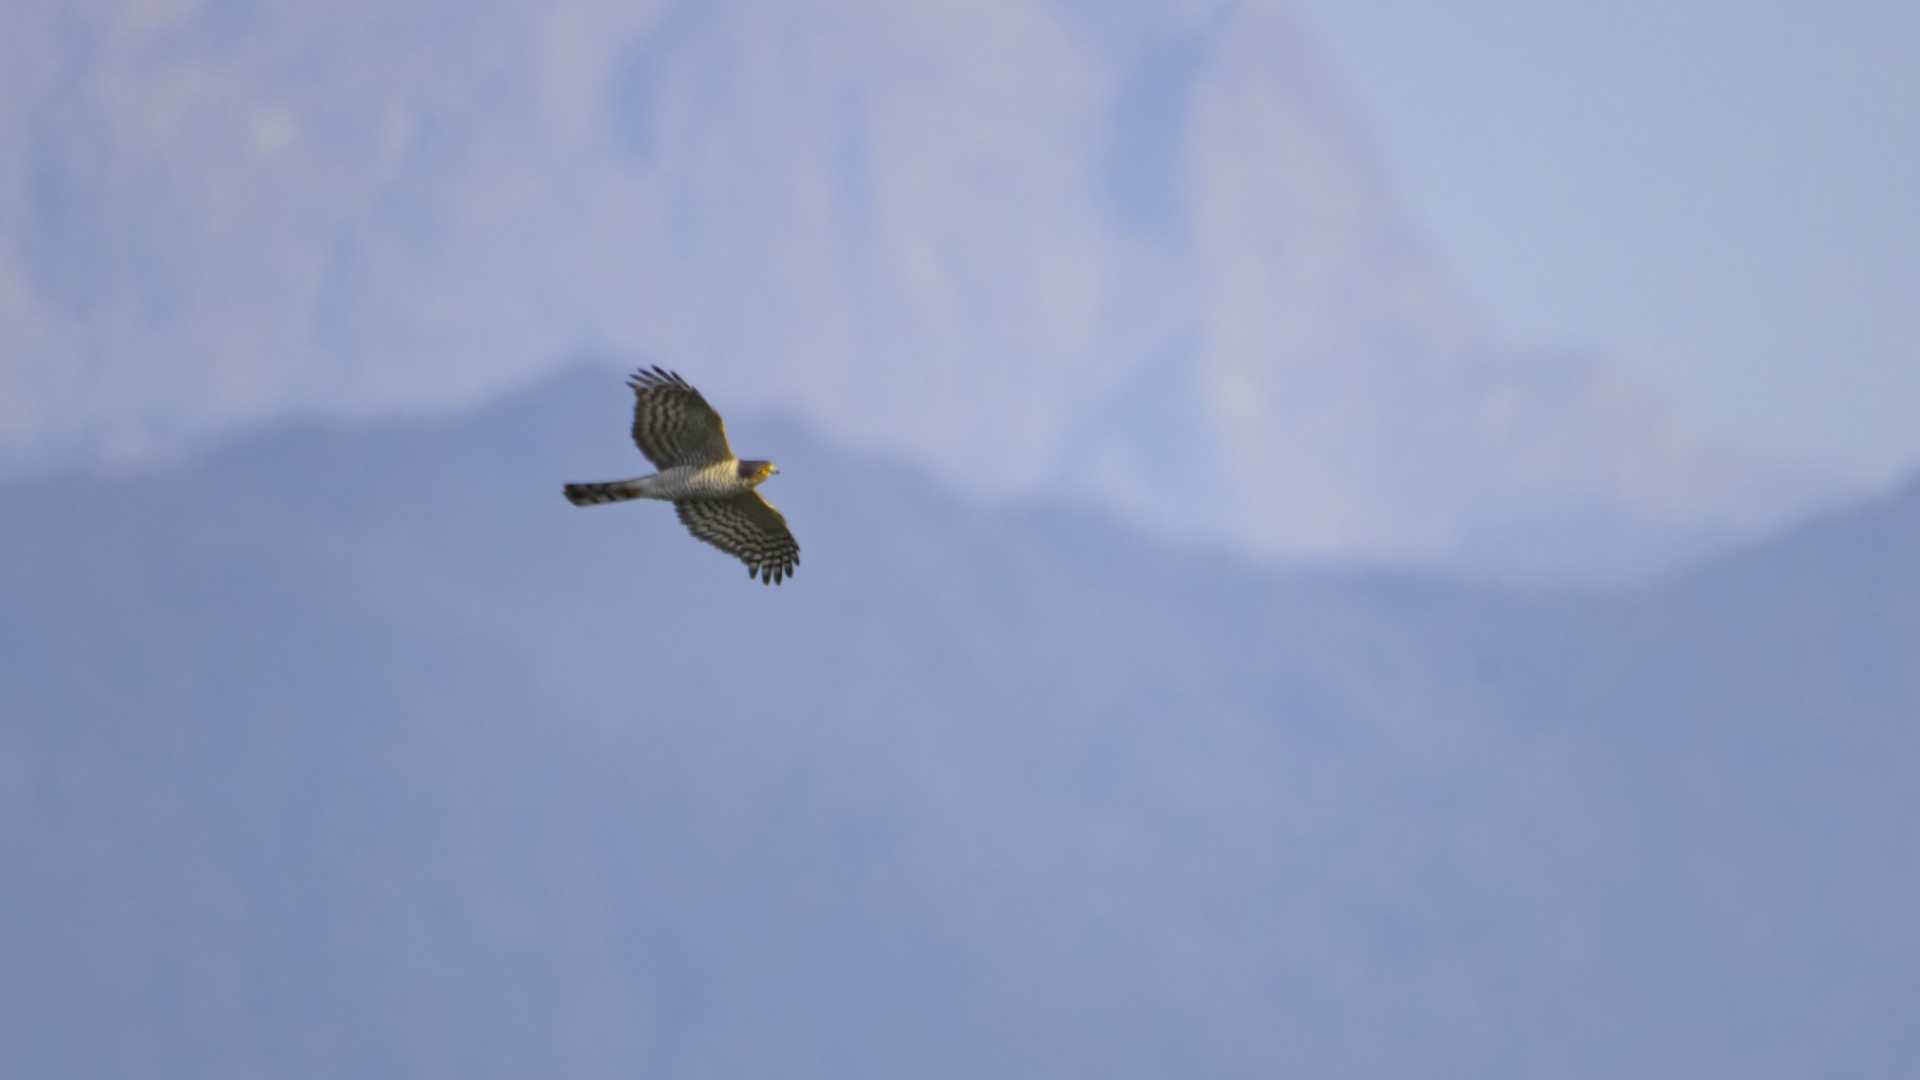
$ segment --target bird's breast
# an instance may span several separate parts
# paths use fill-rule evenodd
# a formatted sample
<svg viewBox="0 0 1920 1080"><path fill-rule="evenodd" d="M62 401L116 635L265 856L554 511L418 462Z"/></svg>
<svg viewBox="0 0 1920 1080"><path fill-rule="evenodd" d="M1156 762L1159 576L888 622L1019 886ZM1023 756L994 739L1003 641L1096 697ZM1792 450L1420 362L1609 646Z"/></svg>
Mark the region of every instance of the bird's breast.
<svg viewBox="0 0 1920 1080"><path fill-rule="evenodd" d="M748 486L738 477L737 467L732 461L708 466L677 466L661 471L649 486L654 497L670 500L722 498L736 494Z"/></svg>

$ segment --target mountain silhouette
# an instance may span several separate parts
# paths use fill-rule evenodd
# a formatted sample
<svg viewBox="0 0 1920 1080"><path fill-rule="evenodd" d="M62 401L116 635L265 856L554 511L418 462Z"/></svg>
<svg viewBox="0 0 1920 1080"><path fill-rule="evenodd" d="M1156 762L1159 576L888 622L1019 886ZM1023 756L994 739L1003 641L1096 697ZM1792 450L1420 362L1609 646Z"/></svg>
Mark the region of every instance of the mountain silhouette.
<svg viewBox="0 0 1920 1080"><path fill-rule="evenodd" d="M782 466L768 486L807 552L795 581L766 590L652 504L576 510L560 497L563 480L633 470L618 378L589 367L459 418L264 431L164 470L46 476L0 488L0 1072L23 1076L906 1076L1907 1075L1920 1061L1914 778L1920 775L1920 486L1640 587L1538 590L1409 572L1277 573L1223 551L1166 545L1090 511L973 503L903 463L834 447L791 418L732 416L734 447Z"/></svg>

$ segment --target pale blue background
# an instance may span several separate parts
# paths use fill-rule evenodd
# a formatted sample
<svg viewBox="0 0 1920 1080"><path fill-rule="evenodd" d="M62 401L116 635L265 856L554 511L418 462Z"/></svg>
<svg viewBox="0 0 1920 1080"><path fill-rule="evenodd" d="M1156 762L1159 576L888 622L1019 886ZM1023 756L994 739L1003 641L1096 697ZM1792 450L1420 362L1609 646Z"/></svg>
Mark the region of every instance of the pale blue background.
<svg viewBox="0 0 1920 1080"><path fill-rule="evenodd" d="M1807 457L1873 482L1920 462L1920 5L1908 0L1839 0L1821 5L1774 0L1568 0L1545 4L1516 0L1295 0L1294 8L1345 87L1418 228L1511 344L1591 354L1651 385L1708 436L1777 455Z"/></svg>

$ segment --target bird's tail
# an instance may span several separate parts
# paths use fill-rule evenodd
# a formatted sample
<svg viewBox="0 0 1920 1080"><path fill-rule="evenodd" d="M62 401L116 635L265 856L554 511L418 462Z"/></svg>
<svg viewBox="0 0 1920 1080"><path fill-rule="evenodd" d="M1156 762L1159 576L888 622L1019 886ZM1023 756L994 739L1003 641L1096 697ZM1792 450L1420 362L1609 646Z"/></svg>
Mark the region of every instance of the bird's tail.
<svg viewBox="0 0 1920 1080"><path fill-rule="evenodd" d="M645 488L641 480L625 480L611 482L570 484L564 485L564 493L567 499L576 506L588 506L640 498L644 496Z"/></svg>

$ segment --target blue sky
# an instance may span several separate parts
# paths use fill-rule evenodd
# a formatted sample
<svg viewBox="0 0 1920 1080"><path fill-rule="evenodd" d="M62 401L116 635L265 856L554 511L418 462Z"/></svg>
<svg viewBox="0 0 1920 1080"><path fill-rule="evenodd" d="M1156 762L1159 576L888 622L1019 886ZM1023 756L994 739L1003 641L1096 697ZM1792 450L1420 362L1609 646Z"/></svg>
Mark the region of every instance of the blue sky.
<svg viewBox="0 0 1920 1080"><path fill-rule="evenodd" d="M1510 345L1593 356L1654 388L1706 436L1754 451L1821 463L1858 479L1882 482L1920 464L1920 0L1833 0L1819 5L1777 0L1452 0L1291 0L1353 101L1410 213L1441 259Z"/></svg>

